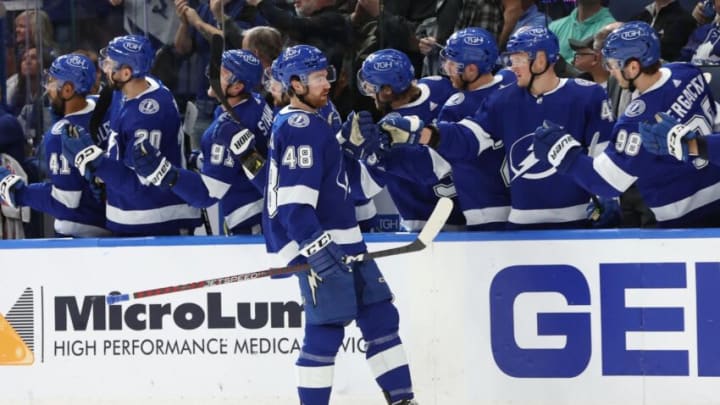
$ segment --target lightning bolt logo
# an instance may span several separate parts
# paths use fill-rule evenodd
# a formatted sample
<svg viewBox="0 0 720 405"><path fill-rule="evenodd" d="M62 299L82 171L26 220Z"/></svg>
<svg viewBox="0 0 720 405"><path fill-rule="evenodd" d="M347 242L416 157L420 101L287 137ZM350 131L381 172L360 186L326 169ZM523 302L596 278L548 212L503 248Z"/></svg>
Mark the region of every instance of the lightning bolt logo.
<svg viewBox="0 0 720 405"><path fill-rule="evenodd" d="M556 169L552 166L548 169L541 172L530 173L530 171L540 162L534 155L532 142L534 134L530 133L522 137L513 143L509 154L510 158L510 169L512 173L511 182L521 177L530 180L536 180L545 178L555 173ZM515 165L513 157L518 156L523 157L523 159L517 164Z"/></svg>
<svg viewBox="0 0 720 405"><path fill-rule="evenodd" d="M317 306L316 293L317 287L318 289L319 283L323 283L323 280L312 268L307 276L308 278L308 283L310 287L313 301L313 306Z"/></svg>
<svg viewBox="0 0 720 405"><path fill-rule="evenodd" d="M521 176L533 167L539 160L535 156L533 150L533 146L531 143L527 150L528 154L518 165L518 169L515 169L515 167L512 167L513 173L514 174L511 180L512 181Z"/></svg>

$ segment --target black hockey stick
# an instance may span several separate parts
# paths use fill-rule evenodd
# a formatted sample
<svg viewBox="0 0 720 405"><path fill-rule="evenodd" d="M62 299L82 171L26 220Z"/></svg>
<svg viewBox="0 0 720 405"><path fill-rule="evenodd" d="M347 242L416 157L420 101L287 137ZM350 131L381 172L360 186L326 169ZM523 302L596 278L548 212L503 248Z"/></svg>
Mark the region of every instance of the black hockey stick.
<svg viewBox="0 0 720 405"><path fill-rule="evenodd" d="M220 74L222 59L222 54L224 50L224 38L220 35L216 34L211 37L210 50L210 59L208 69L209 83L215 95L232 118L239 123L241 122L239 118L228 101L223 91L220 81Z"/></svg>
<svg viewBox="0 0 720 405"><path fill-rule="evenodd" d="M188 290L246 281L271 276L289 274L310 269L309 264L304 263L280 268L271 268L254 272L227 276L199 281L178 285L159 288L135 292L131 294L113 294L105 296L107 304L115 304L136 299ZM417 238L409 244L402 246L345 258L347 263L358 261L362 261L420 251L431 243L443 227L453 208L453 200L446 198L441 198Z"/></svg>

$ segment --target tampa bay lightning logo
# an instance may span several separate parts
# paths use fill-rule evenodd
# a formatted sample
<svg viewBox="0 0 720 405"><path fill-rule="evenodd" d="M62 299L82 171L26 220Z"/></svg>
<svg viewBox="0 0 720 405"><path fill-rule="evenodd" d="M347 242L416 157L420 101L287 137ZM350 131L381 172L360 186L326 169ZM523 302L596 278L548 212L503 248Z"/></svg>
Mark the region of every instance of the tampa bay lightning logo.
<svg viewBox="0 0 720 405"><path fill-rule="evenodd" d="M458 105L462 103L464 101L465 97L464 93L460 92L454 94L447 100L445 105L450 106Z"/></svg>
<svg viewBox="0 0 720 405"><path fill-rule="evenodd" d="M521 137L511 145L508 156L509 156L510 182L519 178L523 178L529 180L539 180L550 176L556 172L556 169L546 163L541 163L535 156L533 150L533 133L529 133Z"/></svg>
<svg viewBox="0 0 720 405"><path fill-rule="evenodd" d="M51 129L51 133L55 135L58 135L62 133L62 130L65 125L69 124L69 121L65 119L61 119L53 125Z"/></svg>
<svg viewBox="0 0 720 405"><path fill-rule="evenodd" d="M149 98L150 99L145 99L140 102L138 107L139 111L143 114L149 115L157 113L159 110L159 103L155 99Z"/></svg>
<svg viewBox="0 0 720 405"><path fill-rule="evenodd" d="M309 118L306 114L300 113L296 113L291 116L288 120L288 124L293 127L302 128L306 127L310 124Z"/></svg>
<svg viewBox="0 0 720 405"><path fill-rule="evenodd" d="M586 80L581 78L575 78L574 81L577 84L581 86L586 86L588 87L596 85L596 83L591 81Z"/></svg>
<svg viewBox="0 0 720 405"><path fill-rule="evenodd" d="M646 105L644 101L639 99L637 99L628 104L624 112L624 115L631 118L638 116L644 113L646 109Z"/></svg>

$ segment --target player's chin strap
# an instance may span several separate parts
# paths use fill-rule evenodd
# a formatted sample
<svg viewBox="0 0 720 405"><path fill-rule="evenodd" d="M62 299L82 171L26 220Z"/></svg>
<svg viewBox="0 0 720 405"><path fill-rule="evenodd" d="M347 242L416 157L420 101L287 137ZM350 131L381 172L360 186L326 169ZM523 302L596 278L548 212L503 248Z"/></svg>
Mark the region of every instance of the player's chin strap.
<svg viewBox="0 0 720 405"><path fill-rule="evenodd" d="M546 57L546 65L544 69L540 72L536 74L533 70L533 67L536 60L534 57L530 62L529 69L531 76L530 80L527 87L529 92L531 92L532 86L536 77L541 75L548 71L551 65L550 62L549 64Z"/></svg>
<svg viewBox="0 0 720 405"><path fill-rule="evenodd" d="M630 78L626 77L625 71L624 68L621 70L621 74L622 78L628 82L628 89L630 93L633 93L636 89L634 82L640 75L642 72L639 71L635 76L636 77Z"/></svg>
<svg viewBox="0 0 720 405"><path fill-rule="evenodd" d="M461 80L462 84L462 90L466 92L469 88L470 84L471 84L478 80L482 75L479 71L476 75L475 79L469 81L464 79L464 70L463 68L463 72L458 72L458 78ZM530 84L531 82L532 84L532 78L531 80Z"/></svg>

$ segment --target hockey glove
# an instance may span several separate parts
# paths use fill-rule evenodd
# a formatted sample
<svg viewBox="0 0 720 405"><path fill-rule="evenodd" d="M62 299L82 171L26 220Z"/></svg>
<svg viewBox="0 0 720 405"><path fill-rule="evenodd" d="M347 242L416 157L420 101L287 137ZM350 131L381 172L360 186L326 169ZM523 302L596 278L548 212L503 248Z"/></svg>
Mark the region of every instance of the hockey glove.
<svg viewBox="0 0 720 405"><path fill-rule="evenodd" d="M619 226L622 218L622 213L619 201L615 198L608 198L600 197L598 198L593 198L593 201L587 206L586 211L587 217L591 224L595 228L610 228Z"/></svg>
<svg viewBox="0 0 720 405"><path fill-rule="evenodd" d="M307 258L308 262L312 268L321 278L342 272L347 272L352 271L344 261L345 254L343 250L336 244L332 241L331 234L316 232L311 238L301 243L300 253Z"/></svg>
<svg viewBox="0 0 720 405"><path fill-rule="evenodd" d="M582 150L580 143L561 126L549 121L544 121L542 126L538 127L534 133L533 149L535 157L541 161L546 162L556 168L561 172L565 172Z"/></svg>
<svg viewBox="0 0 720 405"><path fill-rule="evenodd" d="M241 160L254 150L255 146L255 137L254 133L247 129L242 129L233 136L230 142L230 151L234 154L236 158Z"/></svg>
<svg viewBox="0 0 720 405"><path fill-rule="evenodd" d="M667 113L660 113L655 115L657 123L653 124L644 122L639 124L639 129L642 140L643 147L652 154L661 155L670 155L681 161L687 161L689 156L687 141L695 138L699 135L695 130L691 130L687 127L680 123Z"/></svg>
<svg viewBox="0 0 720 405"><path fill-rule="evenodd" d="M357 114L353 111L348 114L347 120L342 125L340 141L345 155L353 159L366 161L371 155L381 153L382 144L381 139L387 137L381 137L378 127L374 122L370 113L366 111L361 111Z"/></svg>
<svg viewBox="0 0 720 405"><path fill-rule="evenodd" d="M420 141L421 135L424 128L424 122L416 116L402 116L398 113L390 113L380 120L378 124L382 130L386 132L390 137L392 145L401 144L418 144Z"/></svg>
<svg viewBox="0 0 720 405"><path fill-rule="evenodd" d="M89 132L83 127L68 124L64 126L61 133L63 155L69 161L73 162L76 167L84 177L87 172L93 172L97 166L101 163L104 158L104 151L99 147L95 145Z"/></svg>
<svg viewBox="0 0 720 405"><path fill-rule="evenodd" d="M154 147L150 144L148 138L137 140L133 147L132 162L136 173L155 186L171 188L176 182L178 175L177 169Z"/></svg>
<svg viewBox="0 0 720 405"><path fill-rule="evenodd" d="M192 150L188 157L187 162L187 169L194 171L196 170L201 171L203 166L203 156L201 150Z"/></svg>
<svg viewBox="0 0 720 405"><path fill-rule="evenodd" d="M15 193L19 190L25 188L25 183L20 176L14 174L4 167L0 167L0 199L12 208L17 208L15 197Z"/></svg>

